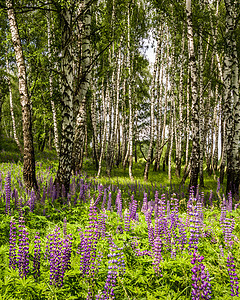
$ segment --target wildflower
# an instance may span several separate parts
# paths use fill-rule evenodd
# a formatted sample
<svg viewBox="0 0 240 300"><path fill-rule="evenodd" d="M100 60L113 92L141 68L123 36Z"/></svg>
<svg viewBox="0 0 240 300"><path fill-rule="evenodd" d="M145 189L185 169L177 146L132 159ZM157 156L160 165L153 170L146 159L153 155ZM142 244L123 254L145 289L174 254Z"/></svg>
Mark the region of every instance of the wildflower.
<svg viewBox="0 0 240 300"><path fill-rule="evenodd" d="M16 255L16 224L14 219L12 216L10 223L10 227L9 244L10 244L9 249L9 267L15 269L17 264Z"/></svg>
<svg viewBox="0 0 240 300"><path fill-rule="evenodd" d="M236 272L234 261L234 258L232 254L230 252L227 258L227 261L228 271L230 279L231 287L231 296L239 296L239 285L238 278Z"/></svg>

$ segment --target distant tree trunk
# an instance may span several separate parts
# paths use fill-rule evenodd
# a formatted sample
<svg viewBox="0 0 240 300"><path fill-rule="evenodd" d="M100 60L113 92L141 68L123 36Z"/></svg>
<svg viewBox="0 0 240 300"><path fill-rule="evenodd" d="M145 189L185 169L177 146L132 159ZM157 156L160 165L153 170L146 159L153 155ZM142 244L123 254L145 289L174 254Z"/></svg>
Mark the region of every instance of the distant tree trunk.
<svg viewBox="0 0 240 300"><path fill-rule="evenodd" d="M128 75L128 82L129 80L128 89L129 111L129 176L131 181L134 181L134 178L132 173L133 161L133 119L132 112L133 114L132 101L132 80L130 56L130 10L130 5L129 3L128 12L128 51L127 49L128 55L127 63Z"/></svg>
<svg viewBox="0 0 240 300"><path fill-rule="evenodd" d="M154 171L159 171L161 155L161 149L160 151L161 146L162 130L162 102L163 94L162 96L163 86L163 69L164 69L162 65L163 63L163 55L159 60L158 68L157 81L157 139L156 152L156 156L154 168Z"/></svg>
<svg viewBox="0 0 240 300"><path fill-rule="evenodd" d="M122 163L124 170L126 167L126 165L128 157L128 153L127 138L126 118L126 102L125 104L126 98L126 79L124 79L123 86L123 96L122 113Z"/></svg>
<svg viewBox="0 0 240 300"><path fill-rule="evenodd" d="M167 111L169 95L168 94L169 75L170 70L169 65L169 33L167 33L167 40L166 59L166 75L165 90L164 107L164 111L163 116L164 114L163 120L163 124L161 128L162 141L161 144L158 155L158 160L159 166L157 166L157 170L159 170L160 166L160 161L162 154L163 150L163 146L165 142L166 123L167 121ZM165 164L166 162L164 157L163 164L163 171L165 171ZM169 149L169 141L168 144L167 149ZM167 152L168 154L168 151Z"/></svg>
<svg viewBox="0 0 240 300"><path fill-rule="evenodd" d="M179 124L177 132L177 134L175 134L176 146L176 169L175 173L177 177L180 177L181 171L182 150L182 139L183 119L183 80L184 62L185 42L185 28L183 28L182 39L182 49L180 58L181 60L180 70L179 95ZM176 123L175 126L177 125Z"/></svg>
<svg viewBox="0 0 240 300"><path fill-rule="evenodd" d="M218 102L219 104L218 97L219 99L218 92L218 86L216 86L216 103L214 111L214 128L215 142L215 146L213 155L213 159L212 163L214 171L218 170L217 169L218 161L218 146L219 128L219 120L217 108Z"/></svg>
<svg viewBox="0 0 240 300"><path fill-rule="evenodd" d="M94 87L93 89L93 95L91 105L91 118L93 130L93 148L94 158L96 166L97 171L99 166L98 163L98 158L97 135L97 129L96 112L96 91Z"/></svg>
<svg viewBox="0 0 240 300"><path fill-rule="evenodd" d="M202 25L200 25L199 36L199 152L200 150L199 158L199 171L200 187L204 187L203 165L204 155L204 145L203 141L204 131L203 125L204 127L203 121L204 117L204 113L203 84L203 67L204 69L203 62L203 50L202 29ZM201 11L202 9L202 5L200 5Z"/></svg>
<svg viewBox="0 0 240 300"><path fill-rule="evenodd" d="M21 153L22 154L23 154L23 150L22 146L19 141L16 131L15 117L13 107L12 90L10 75L9 64L8 59L6 54L6 62L7 74L7 78L9 90L9 94L10 108L11 116L12 120L13 132L14 139Z"/></svg>
<svg viewBox="0 0 240 300"><path fill-rule="evenodd" d="M192 186L197 187L198 183L199 167L199 151L200 153L199 144L199 108L198 101L197 76L197 71L195 55L194 51L193 28L192 17L191 4L191 0L186 0L187 25L189 54L189 61L191 73L191 81L192 103L192 145L191 166L190 187Z"/></svg>
<svg viewBox="0 0 240 300"><path fill-rule="evenodd" d="M102 86L102 97L104 116L103 134L101 142L102 142L100 150L99 166L98 169L97 177L99 177L101 173L102 163L103 157L105 153L106 136L107 128L107 116L106 105L106 101L104 91L104 86ZM106 93L108 93L108 83L107 81Z"/></svg>
<svg viewBox="0 0 240 300"><path fill-rule="evenodd" d="M183 174L184 172L185 175L189 161L189 146L190 128L190 111L189 107L190 97L190 69L188 66L188 77L187 81L186 98L187 101L186 106L186 146L185 161L185 165Z"/></svg>
<svg viewBox="0 0 240 300"><path fill-rule="evenodd" d="M170 98L172 103L171 104L170 110L169 123L169 134L170 138L169 143L168 162L168 178L171 183L172 174L171 176L172 157L173 140L174 136L174 126L173 121L174 117L173 114L173 110L175 105L174 104L175 99L172 97L174 97L173 93L173 89L171 87L171 91ZM173 83L172 84L173 86Z"/></svg>
<svg viewBox="0 0 240 300"><path fill-rule="evenodd" d="M56 110L55 103L53 99L53 79L52 72L50 69L49 80L49 85L50 99L52 111L53 119L54 138L54 142L55 148L58 156L59 158L59 151L60 153L59 146L59 139L57 121ZM52 53L51 47L52 45L51 23L51 17L50 12L47 17L48 35L48 53L49 61L51 61Z"/></svg>
<svg viewBox="0 0 240 300"><path fill-rule="evenodd" d="M154 106L155 102L156 84L156 76L158 64L159 59L161 51L161 40L160 31L159 29L158 36L158 41L157 45L156 56L154 66L153 76L152 85L151 101L150 106L150 134L149 138L150 138L149 146L148 150L147 159L144 172L144 181L147 181L148 179L148 175L151 162L151 156L153 145L155 122Z"/></svg>
<svg viewBox="0 0 240 300"><path fill-rule="evenodd" d="M30 188L38 189L36 178L35 169L35 160L33 143L31 114L29 92L28 94L27 80L26 69L19 32L15 14L13 7L13 0L6 0L7 11L8 15L9 23L12 39L13 44L16 57L18 72L19 86L20 100L22 108L23 132L24 151L23 164L23 178L27 189L32 189Z"/></svg>

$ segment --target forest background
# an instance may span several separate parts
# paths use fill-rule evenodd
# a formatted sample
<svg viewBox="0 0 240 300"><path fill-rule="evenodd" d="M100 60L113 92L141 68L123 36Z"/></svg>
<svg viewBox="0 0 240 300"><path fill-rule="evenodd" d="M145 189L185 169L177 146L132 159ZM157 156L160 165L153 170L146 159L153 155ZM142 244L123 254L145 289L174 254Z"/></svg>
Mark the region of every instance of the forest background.
<svg viewBox="0 0 240 300"><path fill-rule="evenodd" d="M124 174L127 166L130 180L134 180L133 164L142 169L141 173L145 181L148 181L150 167L154 175L167 170L168 184L174 180L184 183L189 175L189 186L204 186L204 177L214 175L214 179L219 178L221 185L226 180L226 193L231 191L238 200L239 188L239 138L240 132L239 73L239 1L189 1L104 0L66 1L7 1L0 3L1 42L0 46L1 60L0 110L2 161L7 160L5 141L14 138L20 154L14 158L23 162L23 176L26 187L38 189L36 180L34 146L39 152L47 149L56 151L58 166L55 183L68 192L71 174L82 170L86 156L85 166L99 177L103 174L109 177L113 174ZM152 67L147 58L146 40L154 41L155 60Z"/></svg>

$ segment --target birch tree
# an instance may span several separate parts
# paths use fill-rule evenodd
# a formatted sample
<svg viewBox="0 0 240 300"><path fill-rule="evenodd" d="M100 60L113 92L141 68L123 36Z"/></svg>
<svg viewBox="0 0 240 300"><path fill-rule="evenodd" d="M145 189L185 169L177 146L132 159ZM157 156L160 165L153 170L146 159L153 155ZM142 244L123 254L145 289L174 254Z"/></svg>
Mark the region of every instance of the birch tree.
<svg viewBox="0 0 240 300"><path fill-rule="evenodd" d="M192 143L191 166L190 187L192 186L197 187L198 183L199 169L199 154L200 150L199 141L199 101L198 97L197 78L197 70L195 54L194 49L193 30L192 15L191 4L191 0L186 0L187 27L188 44L188 48L191 79L191 85L192 107Z"/></svg>
<svg viewBox="0 0 240 300"><path fill-rule="evenodd" d="M26 67L24 58L23 53L22 46L19 34L18 26L12 0L6 0L6 4L12 41L14 48L17 63L19 86L20 100L22 108L23 134L23 142L24 146L23 153L24 151L23 164L23 178L27 189L32 189L30 188L38 189L36 178L35 169L35 160L33 143L32 128L32 123L30 103L30 99L28 90L27 81Z"/></svg>

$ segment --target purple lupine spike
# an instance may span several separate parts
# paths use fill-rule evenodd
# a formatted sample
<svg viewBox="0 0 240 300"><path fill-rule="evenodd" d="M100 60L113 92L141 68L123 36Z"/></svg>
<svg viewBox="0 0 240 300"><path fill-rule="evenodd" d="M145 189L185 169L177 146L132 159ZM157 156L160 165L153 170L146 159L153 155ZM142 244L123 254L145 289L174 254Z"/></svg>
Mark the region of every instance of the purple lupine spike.
<svg viewBox="0 0 240 300"><path fill-rule="evenodd" d="M162 247L162 243L160 238L158 237L157 236L154 240L153 245L153 256L154 258L153 263L153 267L155 271L158 276L162 276L161 270L160 268L160 264L162 260L162 254L161 256Z"/></svg>
<svg viewBox="0 0 240 300"><path fill-rule="evenodd" d="M6 214L10 215L10 208L11 192L11 175L9 171L8 174L6 178L5 189L6 196L5 197L6 204L6 208L5 210Z"/></svg>
<svg viewBox="0 0 240 300"><path fill-rule="evenodd" d="M239 282L234 262L234 258L232 254L230 252L227 258L227 261L228 271L230 279L231 287L231 296L239 296Z"/></svg>
<svg viewBox="0 0 240 300"><path fill-rule="evenodd" d="M103 239L106 235L106 216L105 212L101 212L99 216L99 229L100 235Z"/></svg>
<svg viewBox="0 0 240 300"><path fill-rule="evenodd" d="M204 299L210 299L211 297L211 288L209 272L206 269L202 262L204 258L205 257L201 256L196 252L194 252L193 255L191 262L193 264L193 268L190 270L193 272L192 279L192 298L193 300Z"/></svg>
<svg viewBox="0 0 240 300"><path fill-rule="evenodd" d="M34 252L33 269L33 275L36 280L40 275L40 267L41 249L41 244L40 237L38 232L36 232L34 243Z"/></svg>
<svg viewBox="0 0 240 300"><path fill-rule="evenodd" d="M131 200L130 213L130 219L135 220L136 220L137 205L137 201L134 199L134 195L132 195L131 198L132 202Z"/></svg>
<svg viewBox="0 0 240 300"><path fill-rule="evenodd" d="M20 216L19 223L19 244L17 260L19 270L19 274L21 278L25 277L26 279L27 274L29 271L29 242L28 233L24 224L24 219L21 217Z"/></svg>
<svg viewBox="0 0 240 300"><path fill-rule="evenodd" d="M111 208L112 202L112 196L111 192L109 192L109 196L107 206L107 210L110 211L112 207Z"/></svg>
<svg viewBox="0 0 240 300"><path fill-rule="evenodd" d="M149 224L148 229L148 237L149 243L153 248L154 242L154 229L152 225L153 224Z"/></svg>
<svg viewBox="0 0 240 300"><path fill-rule="evenodd" d="M116 200L116 204L117 212L121 219L123 217L122 214L122 203L121 190L119 190L117 194Z"/></svg>
<svg viewBox="0 0 240 300"><path fill-rule="evenodd" d="M226 247L230 247L231 248L233 244L233 239L232 241L233 234L232 234L234 227L235 223L234 222L234 218L233 220L228 218L225 218L223 222L223 232L225 245Z"/></svg>
<svg viewBox="0 0 240 300"><path fill-rule="evenodd" d="M109 260L108 261L108 274L103 293L99 299L113 299L115 298L114 289L116 285L117 276L118 276L125 273L125 265L123 253L118 250L122 251L122 248L116 248L112 247L110 248L110 252L108 255Z"/></svg>
<svg viewBox="0 0 240 300"><path fill-rule="evenodd" d="M103 189L104 189L102 185L99 185L98 187L98 191L99 193L94 205L96 206L101 200L103 193Z"/></svg>
<svg viewBox="0 0 240 300"><path fill-rule="evenodd" d="M124 215L124 229L125 231L129 231L130 229L130 213L128 209L126 209Z"/></svg>
<svg viewBox="0 0 240 300"><path fill-rule="evenodd" d="M9 243L9 267L15 269L17 265L16 248L16 231L17 229L15 221L13 217L12 217L10 221L10 226Z"/></svg>
<svg viewBox="0 0 240 300"><path fill-rule="evenodd" d="M190 231L189 246L190 254L192 249L196 251L198 249L198 245L200 236L200 224L199 220L198 215L196 212L196 209L195 206L190 214L191 217L190 222Z"/></svg>
<svg viewBox="0 0 240 300"><path fill-rule="evenodd" d="M178 240L180 247L180 249L183 250L185 245L187 244L187 239L186 228L184 222L179 222L179 242Z"/></svg>

